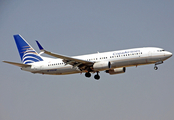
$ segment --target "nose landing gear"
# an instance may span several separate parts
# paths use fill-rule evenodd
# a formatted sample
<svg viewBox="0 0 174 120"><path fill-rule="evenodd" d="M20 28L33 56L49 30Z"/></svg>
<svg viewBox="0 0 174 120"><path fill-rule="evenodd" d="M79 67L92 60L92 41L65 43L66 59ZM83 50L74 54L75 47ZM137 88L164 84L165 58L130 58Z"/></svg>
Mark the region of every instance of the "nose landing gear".
<svg viewBox="0 0 174 120"><path fill-rule="evenodd" d="M156 66L163 63L163 61L158 61L160 62L156 62L154 68L156 70L159 68Z"/></svg>
<svg viewBox="0 0 174 120"><path fill-rule="evenodd" d="M157 70L159 68L155 65L154 69Z"/></svg>

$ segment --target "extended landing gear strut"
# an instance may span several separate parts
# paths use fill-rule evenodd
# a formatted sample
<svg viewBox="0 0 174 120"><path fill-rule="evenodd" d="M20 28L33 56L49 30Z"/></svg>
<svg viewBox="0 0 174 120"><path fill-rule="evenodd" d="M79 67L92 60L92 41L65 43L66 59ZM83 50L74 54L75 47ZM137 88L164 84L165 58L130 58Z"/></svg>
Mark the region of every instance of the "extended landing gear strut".
<svg viewBox="0 0 174 120"><path fill-rule="evenodd" d="M98 73L93 77L97 80L101 79L99 78L101 77L97 74L100 72L96 72Z"/></svg>
<svg viewBox="0 0 174 120"><path fill-rule="evenodd" d="M160 62L156 62L154 68L156 70L159 68L156 66L163 63L163 61L158 61Z"/></svg>

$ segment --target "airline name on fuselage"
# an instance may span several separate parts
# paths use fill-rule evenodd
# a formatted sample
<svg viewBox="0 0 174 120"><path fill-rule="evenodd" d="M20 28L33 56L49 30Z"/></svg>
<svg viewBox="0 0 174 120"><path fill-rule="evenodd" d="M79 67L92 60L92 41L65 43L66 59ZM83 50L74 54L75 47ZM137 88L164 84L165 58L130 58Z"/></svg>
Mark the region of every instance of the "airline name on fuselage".
<svg viewBox="0 0 174 120"><path fill-rule="evenodd" d="M128 54L131 53L136 53L141 51L139 50L132 50L130 51L117 52L114 52L113 55Z"/></svg>

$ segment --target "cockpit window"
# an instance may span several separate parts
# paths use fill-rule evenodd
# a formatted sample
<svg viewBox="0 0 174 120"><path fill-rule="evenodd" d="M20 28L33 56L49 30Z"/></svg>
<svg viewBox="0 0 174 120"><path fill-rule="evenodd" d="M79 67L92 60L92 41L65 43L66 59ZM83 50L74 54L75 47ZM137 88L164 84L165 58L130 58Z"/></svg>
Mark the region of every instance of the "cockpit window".
<svg viewBox="0 0 174 120"><path fill-rule="evenodd" d="M161 52L166 50L163 49L161 50L157 50L157 52Z"/></svg>

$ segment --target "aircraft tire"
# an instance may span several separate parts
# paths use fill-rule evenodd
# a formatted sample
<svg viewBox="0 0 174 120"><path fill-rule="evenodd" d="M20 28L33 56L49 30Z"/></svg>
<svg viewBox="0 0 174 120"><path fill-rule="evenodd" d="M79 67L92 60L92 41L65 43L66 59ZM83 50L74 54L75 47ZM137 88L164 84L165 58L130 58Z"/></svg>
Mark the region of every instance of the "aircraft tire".
<svg viewBox="0 0 174 120"><path fill-rule="evenodd" d="M91 78L91 73L87 72L86 71L85 76L89 78L90 76Z"/></svg>
<svg viewBox="0 0 174 120"><path fill-rule="evenodd" d="M158 67L156 66L153 68L156 70L158 70Z"/></svg>
<svg viewBox="0 0 174 120"><path fill-rule="evenodd" d="M100 77L99 75L95 75L94 77L97 81L98 79L99 81Z"/></svg>

